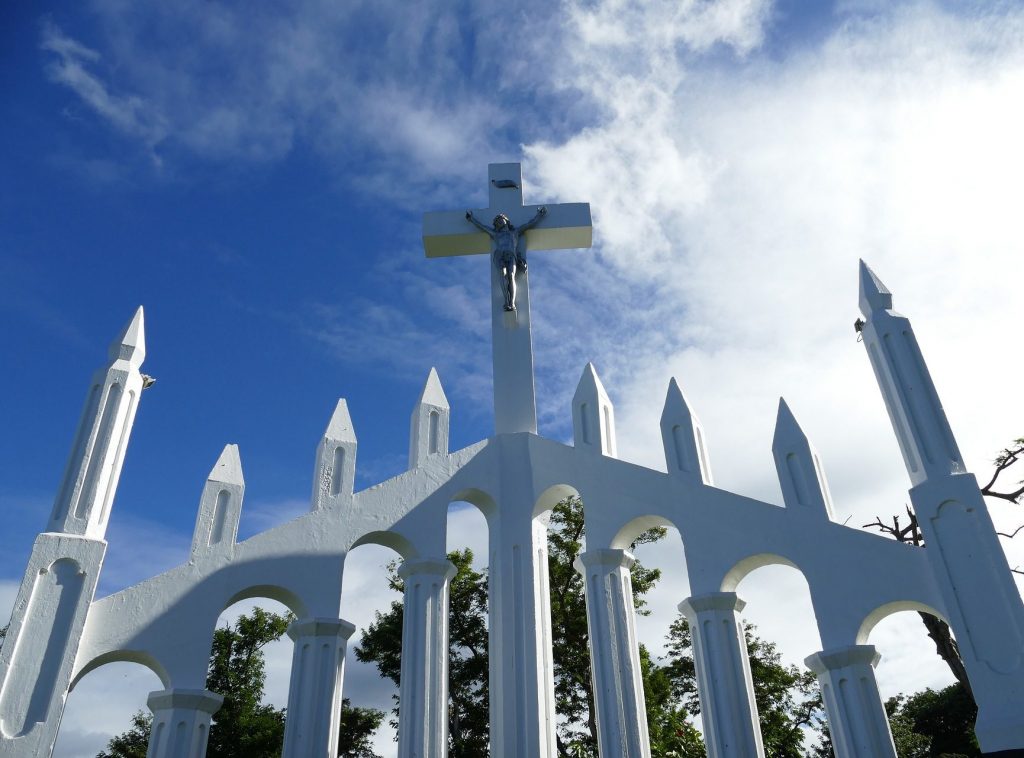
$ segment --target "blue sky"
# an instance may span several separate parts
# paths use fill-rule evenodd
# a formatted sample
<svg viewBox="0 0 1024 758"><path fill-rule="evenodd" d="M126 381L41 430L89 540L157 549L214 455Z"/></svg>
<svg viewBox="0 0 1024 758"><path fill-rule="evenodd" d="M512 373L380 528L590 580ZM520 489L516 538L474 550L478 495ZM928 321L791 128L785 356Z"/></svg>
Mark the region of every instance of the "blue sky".
<svg viewBox="0 0 1024 758"><path fill-rule="evenodd" d="M0 457L0 612L6 613L36 533L44 525L91 374L136 306L145 305L148 354L144 370L158 379L141 404L114 508L104 593L183 561L203 480L225 443L239 443L247 482L243 536L301 512L309 492L315 446L338 396L347 397L359 439L358 487L398 473L405 464L409 413L430 367L437 366L452 406L452 445L457 448L491 434L486 260L424 260L419 238L422 211L484 206L487 162L522 161L528 202L590 201L595 217L595 249L535 255L531 278L541 433L561 440L570 437L569 400L585 361L593 359L617 408L621 457L661 467L657 420L669 377L676 375L706 426L718 485L779 502L769 450L778 396L783 393L825 458L840 519L858 523L902 508L907 482L863 349L855 341L857 258L868 259L913 321L968 463L981 474L1000 447L1023 433L1022 401L1011 389L1023 366L1012 341L1020 287L1019 178L1024 172L1024 15L1015 3L771 2L767 0L550 3L252 3L91 1L19 3L5 9L0 41L5 114L0 123L0 351L3 356Z"/></svg>

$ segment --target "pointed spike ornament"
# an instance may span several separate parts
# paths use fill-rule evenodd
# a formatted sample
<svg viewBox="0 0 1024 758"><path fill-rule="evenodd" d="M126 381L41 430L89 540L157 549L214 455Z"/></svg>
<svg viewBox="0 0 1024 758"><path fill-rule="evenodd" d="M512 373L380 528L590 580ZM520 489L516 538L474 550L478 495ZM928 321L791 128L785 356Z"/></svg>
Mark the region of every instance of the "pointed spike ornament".
<svg viewBox="0 0 1024 758"><path fill-rule="evenodd" d="M675 378L671 378L660 423L668 473L696 483L713 484L704 430L699 418L693 413L685 396Z"/></svg>
<svg viewBox="0 0 1024 758"><path fill-rule="evenodd" d="M109 363L94 374L61 485L57 495L48 528L52 532L62 532L100 539L104 537L143 383L139 369L145 357L145 343L143 309L139 307L131 320L109 349Z"/></svg>
<svg viewBox="0 0 1024 758"><path fill-rule="evenodd" d="M450 408L435 367L431 368L423 390L411 416L410 427L409 469L414 469L423 465L432 456L447 455L449 442Z"/></svg>
<svg viewBox="0 0 1024 758"><path fill-rule="evenodd" d="M831 495L819 455L798 423L784 399L780 398L772 451L786 507L794 513L822 516L832 521L834 515Z"/></svg>
<svg viewBox="0 0 1024 758"><path fill-rule="evenodd" d="M861 327L861 333L912 483L916 485L931 476L945 476L966 471L961 455L908 318L892 311L892 294L862 260L860 266L860 306L866 320Z"/></svg>
<svg viewBox="0 0 1024 758"><path fill-rule="evenodd" d="M213 551L220 552L230 551L236 541L245 486L238 448L236 444L228 444L224 449L210 473L201 495L191 550L193 556Z"/></svg>
<svg viewBox="0 0 1024 758"><path fill-rule="evenodd" d="M859 278L860 282L859 297L860 310L865 317L869 317L874 310L891 310L893 306L892 294L865 262L860 259L859 266Z"/></svg>
<svg viewBox="0 0 1024 758"><path fill-rule="evenodd" d="M119 359L127 361L137 367L141 365L145 357L146 351L144 329L144 314L143 307L139 306L131 320L122 331L121 336L112 343L108 352L110 360L115 361Z"/></svg>
<svg viewBox="0 0 1024 758"><path fill-rule="evenodd" d="M612 458L617 457L617 446L613 406L602 384L592 363L587 362L572 401L572 412L574 432L574 443L576 448L590 450Z"/></svg>
<svg viewBox="0 0 1024 758"><path fill-rule="evenodd" d="M357 440L346 400L342 398L338 402L317 450L313 487L311 511L321 510L351 499L354 487L354 476L357 447Z"/></svg>

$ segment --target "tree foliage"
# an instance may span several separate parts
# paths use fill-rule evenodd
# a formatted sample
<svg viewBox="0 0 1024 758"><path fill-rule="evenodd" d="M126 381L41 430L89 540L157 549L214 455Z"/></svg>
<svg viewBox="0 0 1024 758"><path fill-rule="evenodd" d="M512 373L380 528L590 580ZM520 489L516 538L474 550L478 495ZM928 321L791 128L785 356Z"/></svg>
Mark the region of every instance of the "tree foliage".
<svg viewBox="0 0 1024 758"><path fill-rule="evenodd" d="M261 703L266 678L264 649L266 645L281 638L294 617L290 614L280 615L256 607L250 614L240 616L232 627L225 626L215 631L208 667L206 688L224 696L224 703L215 715L210 731L207 752L208 758L277 758L281 754L285 723L285 710ZM370 740L383 719L384 713L373 709L352 708L347 698L343 703L338 754L341 758L379 758L371 749ZM131 729L111 739L105 751L98 754L97 758L145 758L153 716L140 711L133 715Z"/></svg>
<svg viewBox="0 0 1024 758"><path fill-rule="evenodd" d="M889 699L885 705L897 750L901 758L915 758L927 756L942 756L946 758L972 758L982 755L973 728L977 713L977 708L971 695L957 682L939 691L928 689L907 697L902 695Z"/></svg>

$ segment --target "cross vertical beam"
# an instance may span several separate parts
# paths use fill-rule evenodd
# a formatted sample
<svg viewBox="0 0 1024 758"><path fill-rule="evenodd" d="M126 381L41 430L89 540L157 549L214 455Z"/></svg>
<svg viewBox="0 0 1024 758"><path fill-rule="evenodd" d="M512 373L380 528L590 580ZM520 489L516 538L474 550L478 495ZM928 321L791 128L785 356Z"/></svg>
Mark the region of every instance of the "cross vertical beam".
<svg viewBox="0 0 1024 758"><path fill-rule="evenodd" d="M506 312L501 273L491 260L491 292L495 434L537 432L537 421L531 333L529 278L525 270L517 274L516 311ZM589 203L567 203L547 206L547 214L538 225L524 233L527 251L572 248L589 248L592 243L592 228ZM487 253L491 251L490 238L466 220L464 210L423 214L423 240L426 257L436 257ZM473 210L475 217L487 225L498 213L506 214L514 226L520 227L536 215L540 206L524 206L521 165L517 163L489 164L489 208Z"/></svg>

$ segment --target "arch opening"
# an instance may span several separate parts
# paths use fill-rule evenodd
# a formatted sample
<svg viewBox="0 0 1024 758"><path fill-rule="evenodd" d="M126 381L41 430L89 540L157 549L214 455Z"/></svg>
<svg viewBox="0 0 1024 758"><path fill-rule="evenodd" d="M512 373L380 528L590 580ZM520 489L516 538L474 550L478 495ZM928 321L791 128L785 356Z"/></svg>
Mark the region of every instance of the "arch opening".
<svg viewBox="0 0 1024 758"><path fill-rule="evenodd" d="M794 723L799 718L809 718L808 727L791 731L761 728L766 755L804 753L822 743L825 712L820 706L812 705L820 696L817 679L804 664L805 658L823 649L808 582L800 567L784 556L765 553L749 557L737 563L723 581L722 591L736 593L746 604L739 614L744 624L747 652L750 661L756 700L762 704L761 723ZM790 700L773 696L773 691L779 691L780 684Z"/></svg>
<svg viewBox="0 0 1024 758"><path fill-rule="evenodd" d="M358 660L357 650L376 648L376 644L367 645L365 641L373 636L377 627L383 629L378 634L392 656L395 652L393 648L397 643L401 655L403 596L389 587L390 580L401 580L395 573L404 560L417 557L417 553L404 537L389 532L369 534L352 547L345 558L342 586L340 617L356 627L347 643L342 696L352 707L370 708L382 713L381 724L372 737L373 750L379 755L394 755L396 733L390 722L391 709L395 706L394 697L399 690L374 662ZM394 664L393 656L388 662Z"/></svg>
<svg viewBox="0 0 1024 758"><path fill-rule="evenodd" d="M111 739L132 729L135 714L146 715L150 713L146 702L151 692L165 689L169 683L166 672L157 660L140 651L117 651L97 657L87 664L76 676L69 693L53 751L53 755L95 755L106 749Z"/></svg>

